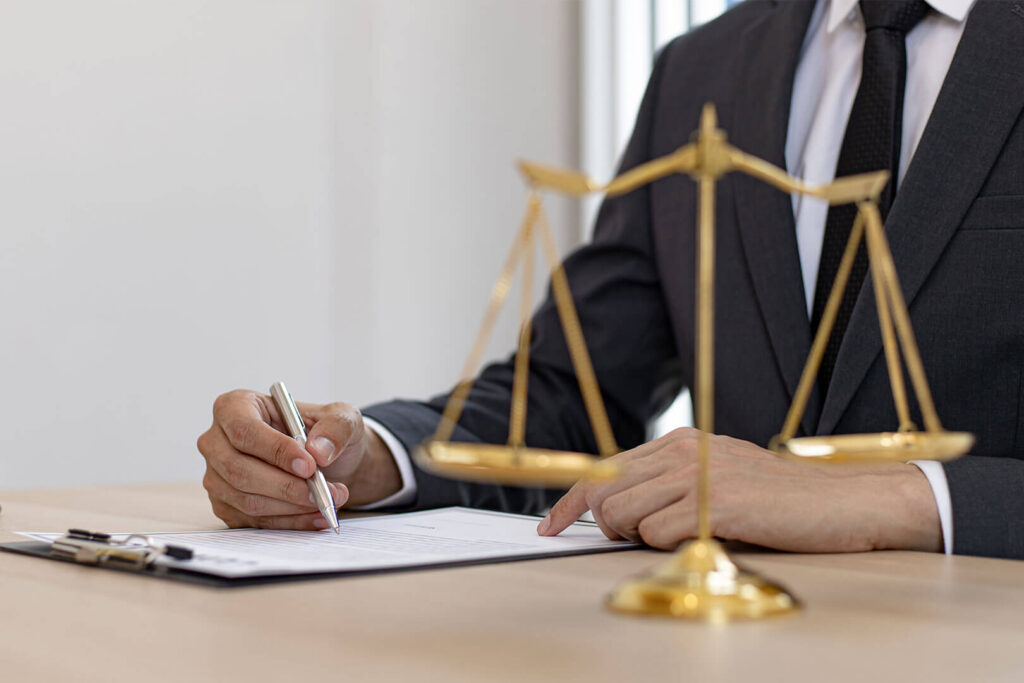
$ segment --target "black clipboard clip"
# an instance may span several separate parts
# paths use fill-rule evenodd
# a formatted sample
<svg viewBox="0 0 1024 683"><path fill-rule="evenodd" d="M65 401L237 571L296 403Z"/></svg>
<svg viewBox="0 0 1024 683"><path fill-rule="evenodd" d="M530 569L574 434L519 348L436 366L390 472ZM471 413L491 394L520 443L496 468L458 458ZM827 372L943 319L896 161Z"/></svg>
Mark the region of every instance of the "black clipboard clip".
<svg viewBox="0 0 1024 683"><path fill-rule="evenodd" d="M82 564L97 565L134 571L140 571L150 566L159 557L163 555L178 560L190 560L193 556L193 550L181 546L160 544L142 534L133 534L119 540L112 538L109 534L92 532L80 529L70 529L66 534L52 543L49 550L53 556L74 561Z"/></svg>

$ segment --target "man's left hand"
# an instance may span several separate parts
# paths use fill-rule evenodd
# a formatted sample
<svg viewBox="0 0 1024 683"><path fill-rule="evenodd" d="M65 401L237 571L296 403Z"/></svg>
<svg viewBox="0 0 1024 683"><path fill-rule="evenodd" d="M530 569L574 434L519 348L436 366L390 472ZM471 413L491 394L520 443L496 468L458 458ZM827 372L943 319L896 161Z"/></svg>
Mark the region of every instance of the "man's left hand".
<svg viewBox="0 0 1024 683"><path fill-rule="evenodd" d="M900 463L845 465L791 461L748 442L724 436L709 435L711 532L715 537L796 552L848 552L895 548L930 551L942 551L942 536L937 508L927 479L915 465ZM663 437L612 457L623 467L619 477L610 483L579 482L560 499L537 529L543 535L558 535L589 508L602 531L610 538L642 541L656 548L669 549L697 535L698 441L702 433L694 429L678 429Z"/></svg>

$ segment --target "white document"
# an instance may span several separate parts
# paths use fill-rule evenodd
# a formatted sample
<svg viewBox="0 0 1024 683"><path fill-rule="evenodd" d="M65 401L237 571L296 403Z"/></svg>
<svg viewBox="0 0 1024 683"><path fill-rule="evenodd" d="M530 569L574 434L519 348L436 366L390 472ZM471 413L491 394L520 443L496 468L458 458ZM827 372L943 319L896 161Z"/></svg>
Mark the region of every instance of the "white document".
<svg viewBox="0 0 1024 683"><path fill-rule="evenodd" d="M340 535L330 531L287 531L248 529L228 529L211 531L146 533L156 543L179 545L192 549L195 556L190 560L157 559L159 565L229 578L334 572L360 572L439 565L589 553L630 548L638 544L608 540L593 523L578 522L555 537L538 537L536 530L539 519L535 517L456 507L342 520ZM62 534L25 532L20 535L47 542L55 541ZM115 534L113 538L123 538L128 534Z"/></svg>

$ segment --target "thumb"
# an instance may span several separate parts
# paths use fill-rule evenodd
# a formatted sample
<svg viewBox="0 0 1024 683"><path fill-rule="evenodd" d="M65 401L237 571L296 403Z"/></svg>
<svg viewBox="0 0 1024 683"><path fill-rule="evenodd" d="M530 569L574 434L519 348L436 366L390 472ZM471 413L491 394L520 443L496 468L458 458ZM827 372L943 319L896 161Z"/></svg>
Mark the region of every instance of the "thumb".
<svg viewBox="0 0 1024 683"><path fill-rule="evenodd" d="M335 403L322 406L301 406L300 410L304 417L315 422L307 434L306 450L313 456L320 468L327 467L346 451L353 444L360 444L363 438L364 427L361 415L357 409L345 403Z"/></svg>
<svg viewBox="0 0 1024 683"><path fill-rule="evenodd" d="M581 515L589 509L586 497L587 489L585 483L581 481L575 484L564 496L557 501L545 518L538 526L538 534L542 536L552 536L556 535L578 520Z"/></svg>

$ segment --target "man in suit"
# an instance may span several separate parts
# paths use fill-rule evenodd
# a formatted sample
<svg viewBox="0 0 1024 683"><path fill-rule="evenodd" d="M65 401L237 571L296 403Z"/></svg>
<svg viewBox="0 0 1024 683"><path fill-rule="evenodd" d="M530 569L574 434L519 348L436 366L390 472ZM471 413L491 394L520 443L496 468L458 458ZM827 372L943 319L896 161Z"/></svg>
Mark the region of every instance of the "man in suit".
<svg viewBox="0 0 1024 683"><path fill-rule="evenodd" d="M1024 156L1024 4L1011 0L748 0L719 19L672 42L658 58L621 169L625 170L685 145L705 102L714 102L731 143L813 182L885 167L894 175L881 201L887 232L939 414L947 428L976 434L973 452L952 463L815 466L781 460L763 448L784 422L852 217L806 198L794 200L740 173L723 177L717 189L716 430L712 442L712 530L716 536L796 551L853 551L890 547L1024 558ZM556 534L589 508L607 535L641 539L656 547L669 548L696 534L695 431L684 429L644 444L647 425L693 377L694 325L695 190L691 180L674 175L603 204L592 241L564 263L616 439L629 449L614 457L626 463L625 474L610 485L579 484L567 493L454 482L417 470L407 454L436 427L445 396L428 402L394 401L359 411L345 404L301 407L312 427L306 451L280 433L280 420L268 398L245 390L222 395L215 404L213 425L198 441L208 465L205 483L216 513L230 525L315 529L321 521L309 502L303 480L317 463L326 468L339 504L420 507L458 504L537 513L556 503L538 532ZM804 434L878 432L897 425L870 285L861 259L801 427ZM595 446L551 296L533 318L527 443L540 447L596 452ZM475 382L454 440L503 442L507 435L512 369L511 361L488 366Z"/></svg>

